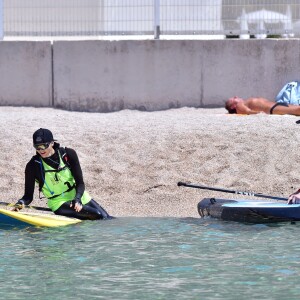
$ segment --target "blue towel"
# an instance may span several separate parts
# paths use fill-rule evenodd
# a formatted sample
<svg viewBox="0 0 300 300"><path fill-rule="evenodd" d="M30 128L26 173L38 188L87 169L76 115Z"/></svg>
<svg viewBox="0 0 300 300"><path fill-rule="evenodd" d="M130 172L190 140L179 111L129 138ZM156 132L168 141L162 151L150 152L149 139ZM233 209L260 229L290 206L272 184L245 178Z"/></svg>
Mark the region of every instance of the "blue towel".
<svg viewBox="0 0 300 300"><path fill-rule="evenodd" d="M287 83L278 94L276 97L276 102L281 103L285 103L295 105L300 105L300 82L296 81L292 81L292 82Z"/></svg>

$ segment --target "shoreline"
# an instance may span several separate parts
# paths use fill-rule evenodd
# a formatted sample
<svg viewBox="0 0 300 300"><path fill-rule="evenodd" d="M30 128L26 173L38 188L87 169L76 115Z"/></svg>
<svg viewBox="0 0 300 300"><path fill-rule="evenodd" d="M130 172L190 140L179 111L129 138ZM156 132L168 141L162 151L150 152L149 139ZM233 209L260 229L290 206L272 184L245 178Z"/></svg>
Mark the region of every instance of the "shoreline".
<svg viewBox="0 0 300 300"><path fill-rule="evenodd" d="M256 199L257 198L176 186L178 181L189 182L207 186L286 197L300 187L300 177L297 166L300 125L295 124L299 117L260 114L248 116L228 115L223 108L209 109L181 108L162 111L148 112L125 110L112 113L95 113L64 111L52 108L12 107L2 106L0 110L0 126L3 138L0 140L1 160L2 201L15 203L24 194L24 173L25 165L35 153L32 143L32 133L40 127L51 129L55 138L61 145L75 149L79 157L87 190L95 200L101 204L111 215L118 217L132 216L141 217L198 217L197 204L204 197ZM38 198L38 190L36 187L32 206L46 206L45 201Z"/></svg>

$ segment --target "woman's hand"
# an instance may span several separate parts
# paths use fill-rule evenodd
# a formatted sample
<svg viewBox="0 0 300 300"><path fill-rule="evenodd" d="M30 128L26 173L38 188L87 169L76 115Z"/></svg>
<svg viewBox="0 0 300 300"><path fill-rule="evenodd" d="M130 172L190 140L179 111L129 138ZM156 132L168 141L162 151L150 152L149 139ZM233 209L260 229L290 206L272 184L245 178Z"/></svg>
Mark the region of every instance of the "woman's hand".
<svg viewBox="0 0 300 300"><path fill-rule="evenodd" d="M13 211L18 211L24 208L25 207L25 203L23 199L19 199L21 200L18 200L16 204L14 206Z"/></svg>
<svg viewBox="0 0 300 300"><path fill-rule="evenodd" d="M82 208L82 203L80 198L76 197L71 201L70 207L74 207L74 209L76 212L80 212Z"/></svg>
<svg viewBox="0 0 300 300"><path fill-rule="evenodd" d="M300 194L299 190L295 193L290 195L288 199L288 204L300 204Z"/></svg>

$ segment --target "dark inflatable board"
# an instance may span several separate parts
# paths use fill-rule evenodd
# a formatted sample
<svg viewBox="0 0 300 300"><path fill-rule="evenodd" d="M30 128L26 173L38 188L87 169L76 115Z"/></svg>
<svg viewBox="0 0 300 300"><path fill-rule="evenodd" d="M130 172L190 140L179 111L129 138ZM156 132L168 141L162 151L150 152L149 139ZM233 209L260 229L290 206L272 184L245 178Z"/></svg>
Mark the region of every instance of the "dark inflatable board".
<svg viewBox="0 0 300 300"><path fill-rule="evenodd" d="M249 200L233 200L229 199L207 198L203 198L198 204L198 212L201 217L209 216L227 221L232 221L248 223L268 223L300 221L300 204L295 204L289 205L286 203Z"/></svg>

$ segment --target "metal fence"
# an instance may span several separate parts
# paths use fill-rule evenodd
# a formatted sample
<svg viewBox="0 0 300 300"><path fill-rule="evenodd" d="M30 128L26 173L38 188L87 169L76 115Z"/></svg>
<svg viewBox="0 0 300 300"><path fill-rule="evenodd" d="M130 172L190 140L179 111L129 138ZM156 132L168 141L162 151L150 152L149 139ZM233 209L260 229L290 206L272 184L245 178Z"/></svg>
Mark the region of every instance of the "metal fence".
<svg viewBox="0 0 300 300"><path fill-rule="evenodd" d="M300 36L300 0L294 0L0 0L0 39L2 33L3 37L46 37L69 36L80 37L130 36L137 35L147 37L162 38L166 36L180 36L187 35L196 37L205 35L223 37L238 36L246 38L252 35L259 37L266 37L267 35Z"/></svg>

